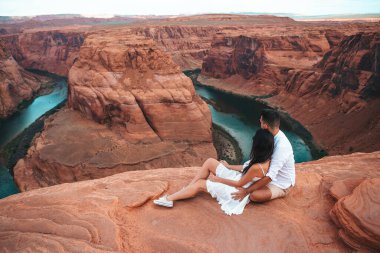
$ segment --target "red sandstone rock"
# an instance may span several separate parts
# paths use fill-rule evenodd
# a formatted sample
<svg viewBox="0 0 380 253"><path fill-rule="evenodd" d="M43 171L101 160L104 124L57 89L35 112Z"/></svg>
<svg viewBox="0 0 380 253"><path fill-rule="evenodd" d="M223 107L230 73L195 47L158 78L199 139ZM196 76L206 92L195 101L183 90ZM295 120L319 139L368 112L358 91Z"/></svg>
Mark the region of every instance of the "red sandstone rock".
<svg viewBox="0 0 380 253"><path fill-rule="evenodd" d="M195 26L153 26L151 27L140 27L131 29L131 33L153 39L166 53L170 54L174 62L181 66L181 70L200 68L202 64L203 58L207 55L213 36L221 29L217 27Z"/></svg>
<svg viewBox="0 0 380 253"><path fill-rule="evenodd" d="M257 79L265 77L273 82L278 83L272 73L281 71L281 68L290 68L296 65L300 66L300 62L295 62L295 60L300 60L306 62L318 58L319 54L329 48L327 41L322 45L318 46L311 40L298 36L259 36L255 35L251 36L241 35L235 37L223 36L215 38L212 43L212 47L208 55L205 59L202 68L202 74L218 78L226 78L235 75L240 75L246 79L254 78ZM306 63L303 67L311 64Z"/></svg>
<svg viewBox="0 0 380 253"><path fill-rule="evenodd" d="M335 205L331 212L333 219L339 228L340 228L339 233L340 238L351 247L357 250L370 250L375 252L380 250L380 178L374 179L365 179L360 185L354 189L353 193L340 199Z"/></svg>
<svg viewBox="0 0 380 253"><path fill-rule="evenodd" d="M380 46L380 33L360 33L349 37L343 40L335 47L324 55L323 59L316 64L317 69L308 72L296 71L290 74L289 80L286 84L287 91L297 93L301 96L311 93L327 94L334 97L342 94L342 107L346 106L345 112L351 110L355 105L358 110L357 104L360 103L362 108L364 102L363 98L379 97L378 79L380 68L379 64L376 59Z"/></svg>
<svg viewBox="0 0 380 253"><path fill-rule="evenodd" d="M125 171L172 167L194 166L202 164L209 157L216 157L216 151L210 142L164 141L157 141L153 142L142 135L126 135L124 130L110 129L106 126L85 118L78 112L69 109L64 109L49 117L45 122L44 129L40 135L35 138L25 158L19 160L14 169L14 175L15 181L21 191L25 191L57 184L72 182L104 177Z"/></svg>
<svg viewBox="0 0 380 253"><path fill-rule="evenodd" d="M338 200L346 196L351 195L354 189L361 183L362 183L365 178L348 178L350 179L339 180L335 181L329 191L330 195L336 199L337 200Z"/></svg>
<svg viewBox="0 0 380 253"><path fill-rule="evenodd" d="M162 194L178 190L194 176L199 168L174 168L127 172L100 179L59 185L17 194L0 200L0 251L13 252L17 250L49 252L224 252L351 252L350 248L339 238L338 230L328 214L334 204L328 194L329 187L337 180L361 178L380 178L380 152L368 153L360 153L344 156L327 157L317 161L297 164L296 186L286 198L274 200L263 204L249 204L242 215L229 217L224 214L215 200L206 194L184 201L176 202L173 209L168 209L154 205L151 200ZM371 242L379 236L377 215L379 206L377 191L379 187L371 183L379 181L374 179L366 181L354 191L353 195L342 199L341 204L349 207L349 212L359 216L366 229L372 227L373 233L367 242Z"/></svg>
<svg viewBox="0 0 380 253"><path fill-rule="evenodd" d="M48 82L46 78L39 77L36 75L24 70L23 68L18 65L9 52L0 45L0 113L0 118L4 118L10 115L15 112L19 104L26 100L28 100L32 98L36 91L40 89L41 83Z"/></svg>
<svg viewBox="0 0 380 253"><path fill-rule="evenodd" d="M42 70L57 74L62 76L66 76L70 68L78 55L79 49L83 42L84 38L82 33L76 32L45 31L44 31L39 32L30 32L32 33L24 32L19 37L19 44L24 58L21 62L21 65L25 67Z"/></svg>
<svg viewBox="0 0 380 253"><path fill-rule="evenodd" d="M21 159L14 168L15 181L22 191L63 183L103 177L125 171L166 167L199 166L209 157L217 157L212 143L211 128L211 115L206 103L197 96L190 79L184 75L170 57L159 49L152 40L141 37L125 37L121 34L111 32L89 35L80 50L80 56L71 69L69 75L69 106L75 110L64 110L49 118L41 135L35 139L25 159Z"/></svg>
<svg viewBox="0 0 380 253"><path fill-rule="evenodd" d="M211 117L206 104L196 95L191 80L182 73L177 65L151 41L142 37L126 38L121 34L100 34L88 36L80 52L80 56L70 71L69 78L70 91L69 96L69 106L80 111L88 117L98 122L124 126L127 133L133 135L139 135L138 140L148 141L152 139L188 141L193 142L206 141L211 142Z"/></svg>
<svg viewBox="0 0 380 253"><path fill-rule="evenodd" d="M377 62L378 40L378 33L361 33L356 35L349 36L335 47L326 53L322 60L318 63L318 57L308 58L308 52L320 53L312 45L313 39L306 43L300 43L306 39L298 38L298 43L293 36L288 37L292 42L287 44L284 36L280 42L274 38L266 43L262 60L263 64L262 71L252 75L250 79L245 81L234 76L219 80L211 77L226 77L227 69L231 69L231 60L224 60L220 58L231 59L234 46L228 47L222 47L214 46L205 60L203 69L199 81L217 88L245 96L249 95L258 96L271 95L272 97L262 100L263 102L286 111L305 126L319 143L332 154L339 154L350 153L354 151L371 151L380 149L380 116L378 78L379 78ZM295 56L298 50L303 56L301 61ZM259 36L255 37L264 44L265 38ZM207 65L213 66L211 72L204 69ZM223 57L226 53L229 57ZM219 39L214 43L218 44ZM219 54L220 59L216 60Z"/></svg>
<svg viewBox="0 0 380 253"><path fill-rule="evenodd" d="M64 28L60 30L45 30L41 29L41 31L35 30L25 31L17 35L2 36L2 43L12 54L15 59L22 67L46 71L52 73L63 76L67 76L68 72L75 60L78 56L80 47L84 40L84 31L77 31Z"/></svg>

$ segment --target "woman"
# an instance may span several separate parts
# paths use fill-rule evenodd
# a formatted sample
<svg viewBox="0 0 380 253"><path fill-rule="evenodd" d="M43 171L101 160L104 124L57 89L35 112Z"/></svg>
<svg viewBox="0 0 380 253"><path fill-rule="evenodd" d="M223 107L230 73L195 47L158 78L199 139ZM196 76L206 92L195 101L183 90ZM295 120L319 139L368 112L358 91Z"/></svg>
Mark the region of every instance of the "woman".
<svg viewBox="0 0 380 253"><path fill-rule="evenodd" d="M252 147L250 155L250 160L241 165L230 165L224 161L218 162L217 160L210 158L204 163L201 169L190 183L181 190L170 195L166 195L154 201L155 204L167 207L173 207L173 202L179 200L185 199L193 197L200 192L206 192L210 193L212 197L216 198L222 209L225 213L229 215L242 213L246 204L249 202L249 194L241 201L235 200L231 197L231 193L237 191L236 187L242 187L247 188L254 182L265 176L268 170L274 146L274 136L267 130L259 129L253 138Z"/></svg>

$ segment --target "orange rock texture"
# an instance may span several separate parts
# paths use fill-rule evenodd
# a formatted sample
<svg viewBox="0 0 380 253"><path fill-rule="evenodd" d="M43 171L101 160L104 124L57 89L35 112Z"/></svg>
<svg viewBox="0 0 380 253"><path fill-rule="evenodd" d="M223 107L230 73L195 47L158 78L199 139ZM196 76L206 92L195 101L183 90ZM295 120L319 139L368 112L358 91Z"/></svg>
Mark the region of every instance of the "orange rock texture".
<svg viewBox="0 0 380 253"><path fill-rule="evenodd" d="M374 179L367 179L354 189L352 194L346 196L338 200L331 212L331 215L339 228L339 235L348 245L357 250L380 250L380 227L379 225L380 211L379 207L380 203L380 181L379 177Z"/></svg>
<svg viewBox="0 0 380 253"><path fill-rule="evenodd" d="M12 54L15 59L22 67L50 72L62 76L66 76L78 55L80 46L83 44L85 31L77 31L64 28L60 30L52 29L28 30L15 35L6 35L1 37L2 41L1 42Z"/></svg>
<svg viewBox="0 0 380 253"><path fill-rule="evenodd" d="M275 36L267 37L258 35L242 36L226 36L216 37L202 67L202 74L198 80L204 84L245 96L266 96L271 98L262 99L263 102L288 112L292 117L303 123L319 143L332 154L342 154L357 151L372 151L380 149L379 98L379 36L379 32L360 33L344 37L339 43L331 42L332 32L330 31L322 36L309 38L305 36ZM335 37L342 35L336 32Z"/></svg>
<svg viewBox="0 0 380 253"><path fill-rule="evenodd" d="M70 92L69 97L69 106L80 111L89 118L101 123L108 123L112 125L122 125L131 138L135 138L140 141L159 140L182 140L195 142L204 141L211 141L211 117L206 104L196 94L191 80L182 73L178 65L173 62L169 55L162 52L153 41L140 37L126 37L122 34L113 35L108 33L88 36L85 43L81 48L79 58L71 69L69 75Z"/></svg>
<svg viewBox="0 0 380 253"><path fill-rule="evenodd" d="M16 183L22 191L63 183L102 177L129 170L137 170L154 168L192 166L201 165L206 158L217 156L212 143L211 128L211 115L206 103L196 94L191 80L181 72L179 66L172 61L171 57L160 50L153 41L144 37L126 37L122 34L111 32L89 35L81 48L79 57L71 69L68 77L69 87L68 108L49 118L41 135L35 139L26 157L18 162L14 169Z"/></svg>
<svg viewBox="0 0 380 253"><path fill-rule="evenodd" d="M215 200L206 194L184 201L176 202L173 209L155 206L151 200L165 193L178 190L193 177L199 168L173 168L126 172L101 179L65 184L29 191L0 200L0 251L5 252L23 251L62 252L225 252L352 252L352 245L357 249L375 252L379 250L380 204L378 198L380 171L380 152L327 157L320 160L296 165L297 174L295 187L287 197L262 204L249 204L242 215L230 217L224 214ZM330 195L329 189L334 187L336 191L341 191L342 180L362 180L346 197L342 197L336 202ZM331 219L330 214L331 208L337 218ZM335 226L334 221L339 221L340 227Z"/></svg>
<svg viewBox="0 0 380 253"><path fill-rule="evenodd" d="M40 77L25 70L21 67L18 64L7 50L0 45L0 114L0 118L5 118L9 116L16 111L18 107L23 101L30 100L33 96L40 88L42 83L49 81L45 78Z"/></svg>

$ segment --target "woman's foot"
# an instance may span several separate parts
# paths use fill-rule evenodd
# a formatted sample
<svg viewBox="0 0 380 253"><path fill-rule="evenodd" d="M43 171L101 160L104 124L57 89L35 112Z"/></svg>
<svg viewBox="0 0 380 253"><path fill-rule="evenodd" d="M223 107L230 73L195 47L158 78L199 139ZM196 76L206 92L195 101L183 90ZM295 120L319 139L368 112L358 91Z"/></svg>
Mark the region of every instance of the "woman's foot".
<svg viewBox="0 0 380 253"><path fill-rule="evenodd" d="M161 206L167 207L169 208L173 207L173 201L168 200L167 197L169 195L165 195L160 198L153 201L154 203L155 204Z"/></svg>

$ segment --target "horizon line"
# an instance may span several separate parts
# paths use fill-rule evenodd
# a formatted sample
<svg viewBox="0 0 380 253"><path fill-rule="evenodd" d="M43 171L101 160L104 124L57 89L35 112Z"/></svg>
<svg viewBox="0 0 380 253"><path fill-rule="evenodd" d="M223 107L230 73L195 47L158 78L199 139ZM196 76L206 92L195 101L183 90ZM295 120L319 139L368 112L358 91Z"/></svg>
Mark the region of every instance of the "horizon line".
<svg viewBox="0 0 380 253"><path fill-rule="evenodd" d="M380 19L380 12L352 13L342 13L320 14L312 14L292 13L270 12L204 12L200 13L190 13L168 14L120 14L112 13L114 14L106 13L55 13L47 14L25 15L0 15L0 17L29 17L48 16L71 15L77 15L85 17L94 17L98 16L98 18L103 18L100 16L111 16L106 18L111 18L121 16L179 16L184 16L207 15L224 15L222 14L231 15L253 15L251 16L260 15L272 15L274 16L279 15L284 16L282 15L301 16L313 17L334 16L339 16L362 15L379 15Z"/></svg>

